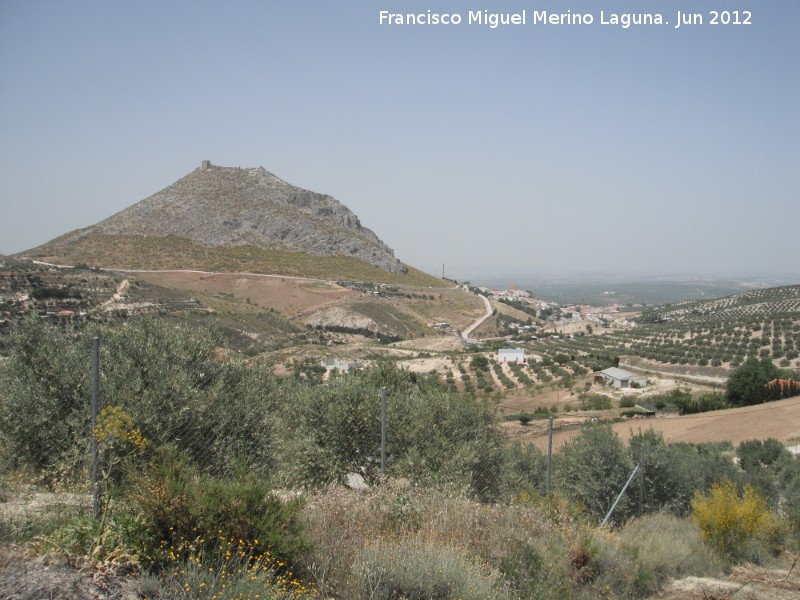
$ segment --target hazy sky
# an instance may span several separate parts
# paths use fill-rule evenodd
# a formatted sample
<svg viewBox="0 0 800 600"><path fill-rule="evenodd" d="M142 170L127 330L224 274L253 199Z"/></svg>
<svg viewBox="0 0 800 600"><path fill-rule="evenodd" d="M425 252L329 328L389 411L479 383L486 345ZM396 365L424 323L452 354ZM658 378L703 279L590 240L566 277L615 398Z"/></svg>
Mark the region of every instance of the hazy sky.
<svg viewBox="0 0 800 600"><path fill-rule="evenodd" d="M496 271L684 273L800 273L800 3L796 0L540 0L442 0L148 1L137 2L0 0L0 254L26 250L69 230L90 225L164 188L208 159L220 166L263 167L293 184L336 196L384 240L401 260L427 271L465 277ZM380 25L379 11L459 13L461 25ZM661 12L670 25L621 27L601 24L601 12ZM490 27L468 23L469 11L518 12L526 9L527 25ZM533 25L534 11L591 13L593 25ZM711 10L750 11L751 25L710 25ZM677 9L703 14L704 24L674 29Z"/></svg>

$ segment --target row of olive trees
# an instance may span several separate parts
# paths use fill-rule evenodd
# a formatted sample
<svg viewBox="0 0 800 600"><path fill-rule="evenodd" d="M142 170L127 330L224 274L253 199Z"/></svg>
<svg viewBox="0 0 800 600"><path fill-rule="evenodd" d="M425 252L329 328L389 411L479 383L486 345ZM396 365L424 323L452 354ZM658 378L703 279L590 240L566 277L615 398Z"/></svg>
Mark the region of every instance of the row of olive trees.
<svg viewBox="0 0 800 600"><path fill-rule="evenodd" d="M291 378L278 378L262 368L220 359L220 339L214 330L166 326L157 320L140 319L116 328L59 332L35 320L22 322L12 333L12 353L0 372L0 455L10 466L27 469L48 481L59 478L85 482L91 443L91 337L101 335L101 404L119 408L146 441L148 449L130 458L133 468L156 456L158 447L169 446L183 454L202 475L229 479L245 473L282 485L305 486L341 481L347 473L357 472L374 481L380 473L381 441L380 387L387 388L388 408L387 472L392 477L406 477L420 485L449 486L485 501L505 500L524 491L542 493L546 490L547 460L536 447L507 443L492 406L483 399L454 392L431 377L419 377L386 364L335 379L327 386L316 386ZM645 512L663 510L685 515L694 492L722 479L741 477L742 472L719 447L667 443L655 432L637 433L627 448L608 426L598 425L588 427L553 457L553 490L580 505L593 517L603 518L636 464L643 463L643 485L640 496L638 479L620 502L614 517L621 521L641 509ZM762 484L772 469L752 475ZM761 462L774 463L773 453Z"/></svg>
<svg viewBox="0 0 800 600"><path fill-rule="evenodd" d="M0 370L0 440L3 458L13 467L28 469L48 481L57 478L85 481L91 445L92 337L101 336L101 405L118 407L147 441L151 451L168 444L183 453L202 473L223 478L246 472L281 484L315 485L342 480L346 473L355 471L374 478L379 472L381 435L379 389L388 388L390 428L387 449L388 473L421 482L454 485L486 500L499 498L510 490L540 484L523 479L523 475L541 477L542 469L517 465L542 459L521 449L509 449L495 423L494 411L487 401L454 393L431 378L422 378L386 365L335 379L327 386L314 386L295 379L276 377L265 369L219 358L220 336L212 329L166 326L156 319L137 319L122 326L60 332L36 320L22 321L11 334L11 354ZM137 460L147 460L146 453L137 453Z"/></svg>

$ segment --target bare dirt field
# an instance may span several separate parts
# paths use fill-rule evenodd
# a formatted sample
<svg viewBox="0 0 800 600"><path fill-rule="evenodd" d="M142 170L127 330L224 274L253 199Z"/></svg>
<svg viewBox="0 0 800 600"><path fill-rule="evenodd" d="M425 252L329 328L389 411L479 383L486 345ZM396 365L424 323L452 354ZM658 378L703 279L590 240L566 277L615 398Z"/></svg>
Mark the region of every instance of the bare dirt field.
<svg viewBox="0 0 800 600"><path fill-rule="evenodd" d="M633 434L651 429L661 433L667 443L683 442L696 443L729 441L735 446L746 440L775 438L791 449L800 448L800 397L753 406L693 415L627 419L611 426L623 441L627 442ZM548 424L546 420L533 420L525 427L515 420L502 423L502 428L509 438L536 445L542 450L546 450ZM554 420L553 448L554 452L580 434L580 425L592 419L592 412L572 415L563 414ZM604 416L598 412L596 416Z"/></svg>
<svg viewBox="0 0 800 600"><path fill-rule="evenodd" d="M438 335L434 334L430 336L399 342L393 346L400 348L415 350L423 352L455 352L463 350L463 339L454 335Z"/></svg>
<svg viewBox="0 0 800 600"><path fill-rule="evenodd" d="M136 278L160 286L205 293L230 295L237 300L243 300L267 308L272 308L285 315L291 317L306 311L311 311L332 303L342 298L355 297L362 295L334 283L310 279L300 279L241 274L209 274L189 272L157 272L155 273L136 273Z"/></svg>
<svg viewBox="0 0 800 600"><path fill-rule="evenodd" d="M787 445L800 442L800 398L792 398L753 406L692 415L646 419L639 419L614 425L614 430L626 441L630 436L631 428L635 431L651 429L662 433L666 442L688 442L692 443L730 441L735 445L747 440L775 438Z"/></svg>

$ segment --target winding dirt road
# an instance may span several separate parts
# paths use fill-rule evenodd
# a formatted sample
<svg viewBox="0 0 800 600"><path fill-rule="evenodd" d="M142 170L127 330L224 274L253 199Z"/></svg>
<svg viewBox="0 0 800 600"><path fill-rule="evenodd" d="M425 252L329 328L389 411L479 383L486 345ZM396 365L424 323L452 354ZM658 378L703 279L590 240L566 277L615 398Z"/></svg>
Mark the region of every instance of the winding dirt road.
<svg viewBox="0 0 800 600"><path fill-rule="evenodd" d="M483 301L485 305L486 310L485 314L478 319L474 322L461 333L462 338L466 341L469 337L469 335L487 319L493 315L493 309L490 302L487 297L481 294L477 294Z"/></svg>

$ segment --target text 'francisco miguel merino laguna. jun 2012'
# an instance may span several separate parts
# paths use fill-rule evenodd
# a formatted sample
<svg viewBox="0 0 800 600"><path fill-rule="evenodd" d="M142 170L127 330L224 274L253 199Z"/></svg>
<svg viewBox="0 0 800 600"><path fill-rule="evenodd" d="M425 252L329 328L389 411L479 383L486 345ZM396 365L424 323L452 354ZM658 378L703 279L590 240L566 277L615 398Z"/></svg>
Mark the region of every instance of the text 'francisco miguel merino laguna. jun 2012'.
<svg viewBox="0 0 800 600"><path fill-rule="evenodd" d="M538 26L586 26L599 25L616 27L624 29L641 26L667 26L677 29L686 26L704 26L752 25L753 19L752 12L748 10L709 10L702 12L691 12L677 11L671 18L661 13L620 13L601 10L597 13L589 12L554 12L543 10L526 10L510 13L501 13L485 10L445 13L434 12L430 10L412 13L403 13L386 10L378 10L378 24L385 26L483 26L494 30L501 27Z"/></svg>

